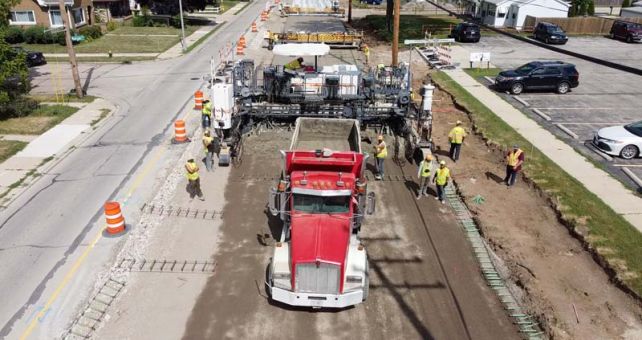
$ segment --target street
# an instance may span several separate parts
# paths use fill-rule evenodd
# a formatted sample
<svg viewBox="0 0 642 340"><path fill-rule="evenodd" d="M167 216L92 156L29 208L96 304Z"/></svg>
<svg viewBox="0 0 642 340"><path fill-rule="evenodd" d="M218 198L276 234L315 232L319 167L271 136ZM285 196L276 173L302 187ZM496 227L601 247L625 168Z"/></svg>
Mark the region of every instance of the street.
<svg viewBox="0 0 642 340"><path fill-rule="evenodd" d="M107 99L118 105L119 109L100 129L74 150L4 211L0 218L0 269L3 274L0 289L5 293L0 312L0 338L19 338L26 330L39 338L49 338L64 331L79 304L93 285L96 275L108 261L114 248L118 247L119 239L102 238L93 246L92 242L104 226L102 206L108 200L127 200L123 210L125 216L133 221L138 217L137 206L148 199L154 193L156 176L162 176L171 163L172 149L168 153L168 157L154 157L158 149L168 147L171 136L173 120L190 112L192 95L203 83L202 76L208 73L210 58L231 39L246 29L263 5L257 2L249 6L233 25L226 25L212 38L192 53L179 59L130 65L81 65L81 76L84 82L89 78L88 92ZM71 88L70 76L67 66L61 67L64 88ZM38 72L51 72L53 65L38 68ZM46 81L34 84L44 90L47 85ZM84 256L85 249L94 249ZM146 175L138 176L144 169Z"/></svg>

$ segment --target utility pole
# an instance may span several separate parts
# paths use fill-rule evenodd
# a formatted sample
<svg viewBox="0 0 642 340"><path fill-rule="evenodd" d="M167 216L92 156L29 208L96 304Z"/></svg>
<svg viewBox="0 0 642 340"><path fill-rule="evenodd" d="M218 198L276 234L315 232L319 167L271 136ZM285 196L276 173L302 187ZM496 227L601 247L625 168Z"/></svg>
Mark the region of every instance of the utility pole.
<svg viewBox="0 0 642 340"><path fill-rule="evenodd" d="M72 44L71 37L71 31L70 24L65 6L64 0L59 0L59 8L60 14L65 30L65 37L66 45L72 72L72 76L74 81L75 86L76 94L78 98L82 98L84 95L82 88L78 71L78 67L75 52Z"/></svg>
<svg viewBox="0 0 642 340"><path fill-rule="evenodd" d="M349 0L348 7L348 23L351 23L352 21L352 1L354 0Z"/></svg>
<svg viewBox="0 0 642 340"><path fill-rule="evenodd" d="M399 32L400 16L400 0L394 0L394 7L393 30L392 54L392 66L398 65Z"/></svg>
<svg viewBox="0 0 642 340"><path fill-rule="evenodd" d="M181 32L182 36L181 40L181 44L183 52L185 52L187 47L186 48L184 25L183 13L182 6L182 0L179 0L180 21L181 23Z"/></svg>

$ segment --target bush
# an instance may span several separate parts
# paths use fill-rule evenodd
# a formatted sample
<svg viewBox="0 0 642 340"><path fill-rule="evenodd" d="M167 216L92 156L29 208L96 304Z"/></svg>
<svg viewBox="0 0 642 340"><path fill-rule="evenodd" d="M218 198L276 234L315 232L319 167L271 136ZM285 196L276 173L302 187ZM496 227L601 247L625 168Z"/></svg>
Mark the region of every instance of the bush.
<svg viewBox="0 0 642 340"><path fill-rule="evenodd" d="M621 7L623 8L630 7L631 7L631 1L629 0L624 0L622 3Z"/></svg>
<svg viewBox="0 0 642 340"><path fill-rule="evenodd" d="M85 26L81 27L78 31L79 34L83 35L88 38L94 39L98 39L102 36L102 32L99 26L92 25L90 26Z"/></svg>
<svg viewBox="0 0 642 340"><path fill-rule="evenodd" d="M18 96L12 100L9 104L0 106L0 120L3 120L11 118L16 118L26 116L32 113L38 106L38 102L28 97Z"/></svg>
<svg viewBox="0 0 642 340"><path fill-rule="evenodd" d="M134 27L152 27L153 23L151 19L148 15L141 15L143 16L138 16L133 18L132 23Z"/></svg>
<svg viewBox="0 0 642 340"><path fill-rule="evenodd" d="M65 35L65 31L55 32L53 40L54 42L64 46L65 45L66 45Z"/></svg>
<svg viewBox="0 0 642 340"><path fill-rule="evenodd" d="M18 27L12 26L7 29L4 33L5 33L5 41L10 44L14 44L21 43L25 41L24 35L24 31L22 29Z"/></svg>
<svg viewBox="0 0 642 340"><path fill-rule="evenodd" d="M593 16L595 13L595 6L594 1L590 1L588 4L587 14Z"/></svg>
<svg viewBox="0 0 642 340"><path fill-rule="evenodd" d="M27 28L24 32L24 39L26 43L31 44L43 43L45 36L45 31L44 27L40 26L34 26Z"/></svg>
<svg viewBox="0 0 642 340"><path fill-rule="evenodd" d="M111 31L115 30L118 26L118 25L115 21L111 21L106 24L107 30L107 31Z"/></svg>

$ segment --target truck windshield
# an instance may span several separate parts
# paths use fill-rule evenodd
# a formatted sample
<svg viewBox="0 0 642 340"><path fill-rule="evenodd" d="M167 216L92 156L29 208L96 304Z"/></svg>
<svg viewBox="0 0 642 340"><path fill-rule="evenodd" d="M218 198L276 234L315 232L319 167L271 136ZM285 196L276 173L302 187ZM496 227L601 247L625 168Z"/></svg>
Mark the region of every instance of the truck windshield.
<svg viewBox="0 0 642 340"><path fill-rule="evenodd" d="M349 212L349 208L350 196L319 196L300 194L294 194L294 210L307 213L345 213Z"/></svg>

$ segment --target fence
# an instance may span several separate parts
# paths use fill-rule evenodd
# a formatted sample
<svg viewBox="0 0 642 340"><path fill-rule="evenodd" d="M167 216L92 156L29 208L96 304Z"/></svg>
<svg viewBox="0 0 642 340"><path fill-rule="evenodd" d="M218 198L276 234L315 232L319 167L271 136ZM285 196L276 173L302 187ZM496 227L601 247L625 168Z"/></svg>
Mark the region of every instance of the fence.
<svg viewBox="0 0 642 340"><path fill-rule="evenodd" d="M558 25L566 32L570 34L608 34L614 21L614 19L600 17L582 17L560 18L536 18L531 16L527 16L524 23L524 31L532 31L538 22L548 22ZM642 18L626 18L626 21L628 21L642 24Z"/></svg>

